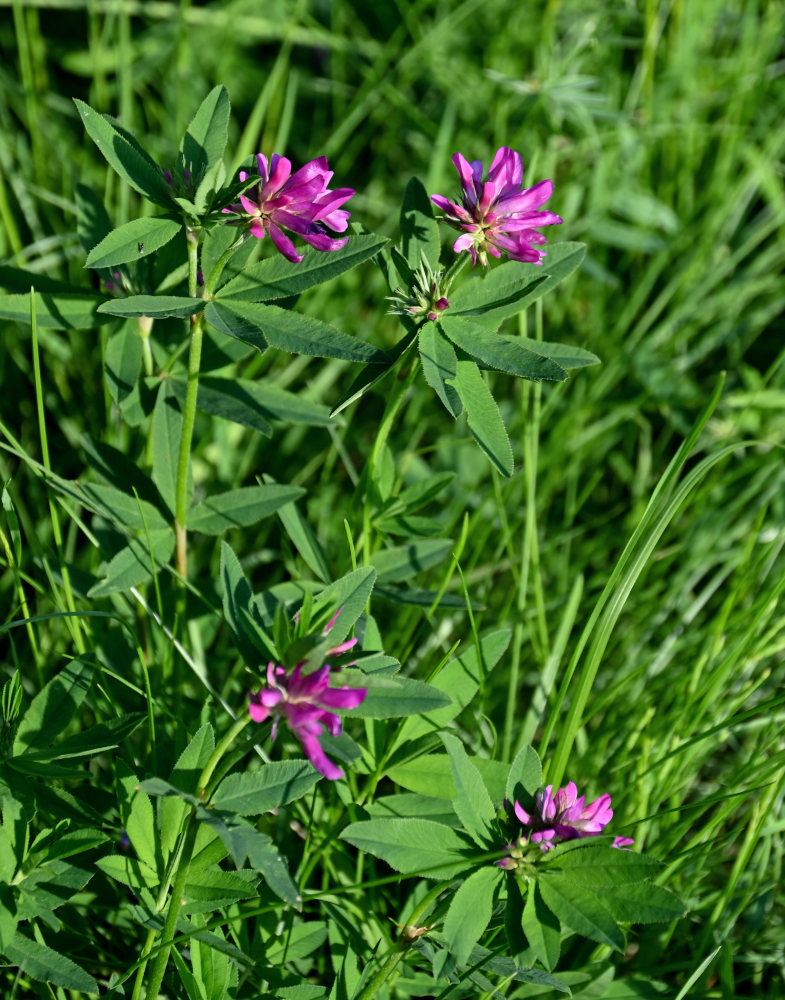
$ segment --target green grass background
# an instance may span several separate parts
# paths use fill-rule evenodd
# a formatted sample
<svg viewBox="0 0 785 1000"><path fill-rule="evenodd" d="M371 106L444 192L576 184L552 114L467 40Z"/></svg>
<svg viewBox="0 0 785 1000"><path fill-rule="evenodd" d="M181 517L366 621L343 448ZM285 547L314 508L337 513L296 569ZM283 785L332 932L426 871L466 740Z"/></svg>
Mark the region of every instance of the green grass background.
<svg viewBox="0 0 785 1000"><path fill-rule="evenodd" d="M785 9L782 3L709 0L389 2L215 2L207 4L98 0L32 4L0 2L0 261L53 276L87 281L76 231L74 186L92 183L119 224L140 212L138 197L115 178L81 128L71 97L81 97L143 136L160 163L173 159L180 134L209 87L223 82L234 102L229 147L234 163L257 150L284 152L296 163L326 153L338 186L354 186L353 219L393 236L405 181L416 173L431 192L455 193L452 152L488 161L502 143L523 153L528 183L553 178L552 208L566 220L549 238L583 240L589 246L583 269L520 321L520 329L592 349L604 362L557 386L533 387L496 374L492 382L513 442L517 475L504 482L423 385L407 401L390 438L396 485L455 468L457 480L428 510L442 536L460 540L460 561L480 629L514 625L513 646L460 732L473 750L507 760L528 739L592 796L612 791L616 828L669 863L664 882L683 893L691 914L667 933L657 926L638 933L618 976L655 975L675 992L719 945L721 950L687 995L779 997L785 988L782 870L785 695L783 691L785 502L783 344ZM363 528L355 486L384 409L384 392L354 405L334 432L281 427L271 441L220 421L197 423L196 474L207 492L252 483L263 471L308 488L305 510L338 576L352 567L347 531L356 542ZM61 566L70 565L74 607L87 608L81 580L101 563L75 511L51 510L39 483L14 457L0 454L0 471L14 505L0 520L0 604L6 621L70 606ZM41 331L43 396L53 468L66 477L84 472L83 433L144 458L144 438L123 425L102 386L103 333ZM3 671L19 666L31 694L79 642L98 647L110 671L141 687L141 674L112 626L73 619L0 634ZM377 603L373 606L388 650L417 675L426 677L453 643L472 634L467 612ZM366 267L304 299L301 308L384 347L397 336L380 280ZM33 457L41 457L29 329L1 322L0 418ZM127 618L161 658L157 708L197 720L205 691L196 674L179 674L171 651L138 604L122 596L101 604ZM348 364L270 354L250 363L252 374L331 406L352 383ZM256 531L231 536L258 588L310 572L271 518ZM239 704L247 681L197 599L188 636L196 663L225 698ZM724 373L722 394L679 472L661 480ZM461 595L460 575L442 565L416 582ZM137 694L110 678L103 696L140 708ZM570 953L575 967L603 958L603 950L587 945ZM202 575L218 574L213 554L196 555ZM386 920L384 899L363 901ZM21 572L9 556L18 543Z"/></svg>

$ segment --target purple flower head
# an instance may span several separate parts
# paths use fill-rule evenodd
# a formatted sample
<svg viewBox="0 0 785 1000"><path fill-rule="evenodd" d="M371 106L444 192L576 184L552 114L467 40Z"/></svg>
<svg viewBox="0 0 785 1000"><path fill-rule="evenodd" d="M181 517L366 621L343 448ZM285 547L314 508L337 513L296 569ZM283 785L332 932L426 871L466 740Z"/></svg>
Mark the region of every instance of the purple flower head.
<svg viewBox="0 0 785 1000"><path fill-rule="evenodd" d="M238 197L240 201L221 209L225 212L247 217L236 221L243 222L250 216L250 233L261 240L268 233L277 248L290 262L299 263L303 258L283 230L287 230L298 235L317 250L332 251L343 248L348 238L336 239L326 233L325 226L337 232L343 232L347 229L350 213L339 207L356 193L350 188L331 190L327 186L334 173L329 169L326 157L320 157L310 161L292 175L290 160L273 153L268 165L267 157L260 153L257 158L260 181ZM248 174L242 170L238 176L242 182L248 179Z"/></svg>
<svg viewBox="0 0 785 1000"><path fill-rule="evenodd" d="M280 717L284 716L289 727L302 744L305 754L317 770L329 779L337 779L343 776L342 770L326 757L318 739L324 728L333 736L340 735L342 727L341 720L331 709L355 709L367 696L367 688L329 687L331 665L327 664L306 675L302 674L302 662L289 673L272 662L267 667L267 685L258 692L249 696L249 711L253 721L262 722L273 714L272 738L275 738ZM357 640L352 638L328 651L328 655L337 655L353 647ZM333 625L334 618L325 631Z"/></svg>
<svg viewBox="0 0 785 1000"><path fill-rule="evenodd" d="M514 811L521 823L531 829L531 841L540 844L541 850L546 851L559 842L600 834L612 818L611 797L607 792L589 804L585 804L585 796L578 797L576 784L569 782L566 787L558 789L554 796L552 784L537 792L534 811L530 814L516 801Z"/></svg>
<svg viewBox="0 0 785 1000"><path fill-rule="evenodd" d="M548 241L536 228L563 222L559 216L541 208L550 197L554 186L550 180L544 180L529 188L522 188L523 166L521 155L504 146L498 149L488 172L487 180L483 181L483 166L480 160L468 162L461 153L455 153L452 159L460 178L463 193L459 204L437 194L432 196L432 201L446 213L449 222L463 232L452 246L456 254L465 250L471 253L474 267L478 258L484 267L487 263L487 253L498 258L504 251L511 260L541 264L546 252L535 248Z"/></svg>

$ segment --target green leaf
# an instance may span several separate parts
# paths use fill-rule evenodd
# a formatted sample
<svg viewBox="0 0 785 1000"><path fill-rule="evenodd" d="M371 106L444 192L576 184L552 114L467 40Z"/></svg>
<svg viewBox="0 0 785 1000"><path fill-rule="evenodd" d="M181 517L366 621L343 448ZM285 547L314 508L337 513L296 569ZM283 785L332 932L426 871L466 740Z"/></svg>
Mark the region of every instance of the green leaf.
<svg viewBox="0 0 785 1000"><path fill-rule="evenodd" d="M621 952L624 947L624 935L613 918L597 896L589 889L575 884L568 875L563 876L542 877L537 881L544 903L562 923L578 934Z"/></svg>
<svg viewBox="0 0 785 1000"><path fill-rule="evenodd" d="M74 489L86 507L103 517L119 529L126 532L135 531L144 531L145 527L150 530L161 530L168 527L167 522L158 507L147 501L125 493L109 485L98 483L75 484Z"/></svg>
<svg viewBox="0 0 785 1000"><path fill-rule="evenodd" d="M311 570L325 583L330 579L330 573L324 552L308 522L302 516L294 503L290 502L277 509L277 513L290 540ZM263 477L266 484L274 484L274 479L266 473Z"/></svg>
<svg viewBox="0 0 785 1000"><path fill-rule="evenodd" d="M116 881L128 886L138 892L140 888L154 889L161 882L156 871L134 857L115 855L108 855L96 860L95 865L106 875Z"/></svg>
<svg viewBox="0 0 785 1000"><path fill-rule="evenodd" d="M457 356L452 344L443 334L436 323L428 322L422 328L419 335L419 351L426 383L435 391L450 414L456 418L462 413L463 405L459 396L452 384L457 376Z"/></svg>
<svg viewBox="0 0 785 1000"><path fill-rule="evenodd" d="M401 248L406 261L412 269L418 268L424 255L434 272L438 269L441 246L438 225L434 218L431 202L425 187L417 177L412 177L407 184L404 194L400 217Z"/></svg>
<svg viewBox="0 0 785 1000"><path fill-rule="evenodd" d="M103 116L78 99L73 99L86 130L112 168L137 191L154 203L167 207L171 205L171 196L163 174L159 168L133 137L107 116Z"/></svg>
<svg viewBox="0 0 785 1000"><path fill-rule="evenodd" d="M378 819L350 824L339 836L356 847L385 861L394 869L405 874L420 874L441 879L448 879L472 866L471 855L472 843L458 832L446 826L427 820L415 818L398 819Z"/></svg>
<svg viewBox="0 0 785 1000"><path fill-rule="evenodd" d="M17 966L29 977L38 981L50 982L63 988L98 994L99 990L98 985L92 977L73 961L43 944L32 940L18 932L11 942L4 950L6 956L12 965Z"/></svg>
<svg viewBox="0 0 785 1000"><path fill-rule="evenodd" d="M377 572L378 583L401 582L440 563L455 545L451 539L423 539L406 545L380 550L372 554L371 561Z"/></svg>
<svg viewBox="0 0 785 1000"><path fill-rule="evenodd" d="M548 971L552 971L557 964L560 952L561 936L559 921L543 902L536 882L532 881L529 886L522 917L522 927L528 942L536 957Z"/></svg>
<svg viewBox="0 0 785 1000"><path fill-rule="evenodd" d="M467 414L469 428L475 439L497 469L506 477L512 476L514 465L510 443L497 406L475 363L461 360L457 362L457 374L453 384L460 397Z"/></svg>
<svg viewBox="0 0 785 1000"><path fill-rule="evenodd" d="M131 221L115 229L100 241L88 254L86 266L93 268L107 268L138 260L154 252L173 239L183 226L180 222L164 218L145 217Z"/></svg>
<svg viewBox="0 0 785 1000"><path fill-rule="evenodd" d="M198 780L209 760L215 747L215 738L213 728L209 723L205 723L194 735L179 757L170 775L170 782L174 787L181 788L188 793L195 795L198 791ZM171 796L163 799L159 804L159 825L162 854L165 862L174 851L188 808L187 803L177 797Z"/></svg>
<svg viewBox="0 0 785 1000"><path fill-rule="evenodd" d="M106 381L111 395L116 403L121 404L133 391L137 383L142 367L142 341L137 323L133 320L127 320L116 333L110 336L106 348L104 359Z"/></svg>
<svg viewBox="0 0 785 1000"><path fill-rule="evenodd" d="M252 525L277 510L284 505L302 496L305 492L302 488L275 485L243 487L207 498L188 511L187 524L189 529L211 535L219 535L230 528Z"/></svg>
<svg viewBox="0 0 785 1000"><path fill-rule="evenodd" d="M111 316L130 317L146 316L150 318L160 318L175 317L184 318L201 312L208 303L203 299L179 296L163 295L135 295L121 298L105 301L98 311Z"/></svg>
<svg viewBox="0 0 785 1000"><path fill-rule="evenodd" d="M115 748L134 731L148 717L143 713L130 713L90 727L48 748L27 751L24 755L12 759L15 764L34 761L53 761L97 756Z"/></svg>
<svg viewBox="0 0 785 1000"><path fill-rule="evenodd" d="M259 878L254 871L252 882L245 878L239 873L213 869L189 873L185 888L184 912L210 912L242 899L247 899L257 895L255 884Z"/></svg>
<svg viewBox="0 0 785 1000"><path fill-rule="evenodd" d="M224 86L220 85L213 88L203 101L186 130L180 145L185 166L189 168L194 181L221 163L227 141L230 112L230 103L228 93Z"/></svg>
<svg viewBox="0 0 785 1000"><path fill-rule="evenodd" d="M451 735L442 733L441 737L450 758L453 780L456 790L456 795L453 800L453 806L466 831L479 846L486 849L493 849L498 839L494 831L495 821L495 809L478 769L468 757L463 746L458 739Z"/></svg>
<svg viewBox="0 0 785 1000"><path fill-rule="evenodd" d="M101 316L99 306L106 301L103 297L88 293L63 293L35 292L36 323L39 327L55 329L89 329L110 321L110 316ZM0 294L0 319L6 319L25 324L31 324L31 294Z"/></svg>
<svg viewBox="0 0 785 1000"><path fill-rule="evenodd" d="M391 748L391 752L407 742L425 734L439 732L469 704L479 688L481 676L487 675L497 664L508 647L512 634L511 629L501 629L480 638L481 655L475 645L451 660L431 682L432 686L449 694L452 700L451 705L405 722ZM504 796L503 792L493 800L500 802Z"/></svg>
<svg viewBox="0 0 785 1000"><path fill-rule="evenodd" d="M112 223L101 199L92 189L82 184L77 184L75 190L75 197L77 208L77 229L81 245L87 254L112 230Z"/></svg>
<svg viewBox="0 0 785 1000"><path fill-rule="evenodd" d="M676 894L665 888L655 884L617 885L603 890L601 895L602 903L611 914L615 920L625 923L637 924L677 920L686 914L686 907Z"/></svg>
<svg viewBox="0 0 785 1000"><path fill-rule="evenodd" d="M156 401L152 424L152 478L171 514L175 515L180 441L182 436L183 417L175 398L168 385L168 380L161 384ZM188 503L192 497L194 488L192 474L189 461L187 489Z"/></svg>
<svg viewBox="0 0 785 1000"><path fill-rule="evenodd" d="M231 774L225 778L218 787L211 801L211 806L243 816L253 816L268 812L303 796L320 780L321 775L308 760L288 760L269 763L257 771Z"/></svg>
<svg viewBox="0 0 785 1000"><path fill-rule="evenodd" d="M396 783L410 791L442 799L454 799L457 791L452 775L452 767L449 757L445 754L436 754L432 753L417 758L404 764L396 765L387 769L386 774ZM504 796L504 789L509 767L502 762L476 757L473 762L483 779L485 785L493 802L501 802Z"/></svg>
<svg viewBox="0 0 785 1000"><path fill-rule="evenodd" d="M297 394L272 386L267 386L250 380L209 376L201 376L199 383L197 407L203 411L251 428L271 437L272 431L270 421L275 420L312 426L329 426L331 422L327 407L310 401ZM180 402L184 402L187 388L185 381L177 378L172 378L168 381Z"/></svg>
<svg viewBox="0 0 785 1000"><path fill-rule="evenodd" d="M211 303L205 318L219 329L260 349L268 345L290 353L326 358L335 358L352 361L383 364L390 362L387 354L334 328L323 321L272 305L232 299ZM215 323L213 317L217 313L223 324ZM231 317L239 318L241 324L232 324Z"/></svg>
<svg viewBox="0 0 785 1000"><path fill-rule="evenodd" d="M353 268L374 255L389 241L385 238L374 234L350 235L346 245L339 250L327 253L306 248L301 263L294 264L279 255L251 265L229 281L220 290L217 299L222 302L233 297L252 302L263 302L298 295L304 291Z"/></svg>
<svg viewBox="0 0 785 1000"><path fill-rule="evenodd" d="M338 580L324 588L313 601L312 618L329 610L331 618L339 611L329 633L329 643L332 647L344 641L369 601L376 579L376 571L371 567L361 567L346 574Z"/></svg>
<svg viewBox="0 0 785 1000"><path fill-rule="evenodd" d="M174 535L172 529L150 531L149 546L147 538L133 539L110 560L106 567L104 579L89 589L88 596L92 598L102 597L137 586L150 578L168 564L174 550Z"/></svg>
<svg viewBox="0 0 785 1000"><path fill-rule="evenodd" d="M509 261L494 268L480 277L464 282L450 297L450 315L473 316L484 325L496 329L503 319L520 311L526 306L548 292L577 268L585 253L585 246L579 243L561 242L550 246L543 266L525 264L515 261Z"/></svg>
<svg viewBox="0 0 785 1000"><path fill-rule="evenodd" d="M154 871L158 871L157 833L152 805L147 794L139 789L139 780L136 775L121 758L115 762L117 796L122 825L138 858Z"/></svg>
<svg viewBox="0 0 785 1000"><path fill-rule="evenodd" d="M267 655L266 647L260 640L257 628L261 631L254 618L251 588L242 570L239 560L227 542L221 542L221 553L220 576L223 589L223 604L224 616L233 636L238 650L248 665L257 668L261 659Z"/></svg>
<svg viewBox="0 0 785 1000"><path fill-rule="evenodd" d="M463 883L454 896L445 919L443 932L450 950L455 956L458 964L465 964L468 960L472 950L487 927L493 912L493 901L503 873L498 867L488 863L471 874Z"/></svg>
<svg viewBox="0 0 785 1000"><path fill-rule="evenodd" d="M552 360L524 347L519 340L489 332L479 324L466 319L444 316L440 324L443 331L456 346L491 368L528 379L564 381L568 377L564 368Z"/></svg>
<svg viewBox="0 0 785 1000"><path fill-rule="evenodd" d="M353 717L376 718L381 719L414 715L440 708L450 703L449 696L439 691L425 682L405 677L394 677L383 675L365 674L361 671L346 669L339 674L342 684L351 687L367 687L367 696L359 706L350 710Z"/></svg>
<svg viewBox="0 0 785 1000"><path fill-rule="evenodd" d="M84 700L92 684L95 672L95 664L77 659L71 661L36 695L20 721L13 747L14 755L49 746L60 732L65 729Z"/></svg>
<svg viewBox="0 0 785 1000"><path fill-rule="evenodd" d="M532 799L542 785L542 767L539 757L532 747L527 745L521 748L511 765L506 787L505 796L510 803L515 802L520 796L520 788Z"/></svg>
<svg viewBox="0 0 785 1000"><path fill-rule="evenodd" d="M662 869L662 863L653 858L630 851L622 850L606 844L584 844L561 850L548 857L547 863L542 869L543 873L554 874L568 878L577 885L599 888L641 882L658 874Z"/></svg>
<svg viewBox="0 0 785 1000"><path fill-rule="evenodd" d="M217 330L226 335L236 339L255 348L262 353L267 349L268 344L258 326L241 317L221 303L214 300L208 303L205 312L205 319Z"/></svg>
<svg viewBox="0 0 785 1000"><path fill-rule="evenodd" d="M19 892L16 916L21 920L30 920L52 912L67 902L85 887L92 877L93 873L91 868L77 866L61 861L54 861L38 868L31 872L18 884Z"/></svg>
<svg viewBox="0 0 785 1000"><path fill-rule="evenodd" d="M518 338L519 342L531 351L544 357L552 359L566 369L574 369L599 364L600 360L596 355L589 351L579 347L555 342L540 341L522 337Z"/></svg>

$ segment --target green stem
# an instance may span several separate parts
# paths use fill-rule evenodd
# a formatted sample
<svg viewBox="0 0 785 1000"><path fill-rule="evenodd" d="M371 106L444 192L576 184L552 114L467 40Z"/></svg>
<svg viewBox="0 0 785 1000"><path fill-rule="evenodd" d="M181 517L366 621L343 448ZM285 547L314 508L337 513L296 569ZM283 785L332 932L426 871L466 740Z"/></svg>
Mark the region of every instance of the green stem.
<svg viewBox="0 0 785 1000"><path fill-rule="evenodd" d="M183 413L183 422L177 469L175 505L175 525L177 570L184 579L187 575L187 534L186 529L188 472L195 419L203 335L202 313L190 316L190 340L186 397ZM199 230L187 228L189 268L189 294L194 298L197 290L197 275Z"/></svg>
<svg viewBox="0 0 785 1000"><path fill-rule="evenodd" d="M139 317L139 331L142 344L143 361L144 365L145 375L149 377L154 375L154 361L150 341L150 337L154 320L148 317Z"/></svg>
<svg viewBox="0 0 785 1000"><path fill-rule="evenodd" d="M184 898L185 888L198 827L193 811L189 817L185 840L178 869L175 878L169 900L166 916L161 934L162 944L153 961L146 996L147 1000L156 1000L163 979L175 933L177 921Z"/></svg>
<svg viewBox="0 0 785 1000"><path fill-rule="evenodd" d="M246 711L236 720L229 731L216 747L199 778L198 785L198 793L201 797L208 784L218 764L235 739L251 721L251 715Z"/></svg>

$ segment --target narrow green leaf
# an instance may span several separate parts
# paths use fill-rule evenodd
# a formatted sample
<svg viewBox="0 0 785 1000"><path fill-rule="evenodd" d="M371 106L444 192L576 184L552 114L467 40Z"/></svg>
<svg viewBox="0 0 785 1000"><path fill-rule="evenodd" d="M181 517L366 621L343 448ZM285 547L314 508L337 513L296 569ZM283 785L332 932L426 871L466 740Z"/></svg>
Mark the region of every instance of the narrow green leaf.
<svg viewBox="0 0 785 1000"><path fill-rule="evenodd" d="M39 327L55 329L90 329L110 321L110 315L102 316L99 308L101 304L106 302L105 298L89 293L63 293L35 292L36 323ZM0 319L5 319L24 324L31 324L31 297L29 292L25 294L0 294Z"/></svg>
<svg viewBox="0 0 785 1000"><path fill-rule="evenodd" d="M128 532L145 530L145 524L149 530L161 530L167 528L167 522L158 507L149 502L127 494L112 486L100 483L85 483L73 486L85 506L108 520L119 529Z"/></svg>
<svg viewBox="0 0 785 1000"><path fill-rule="evenodd" d="M253 816L268 812L303 796L320 780L321 776L307 760L289 760L269 763L257 771L229 774L219 785L211 801L211 806L245 816Z"/></svg>
<svg viewBox="0 0 785 1000"><path fill-rule="evenodd" d="M283 422L313 426L329 426L331 422L327 407L307 400L301 395L272 386L267 386L248 379L226 378L215 376L201 376L199 384L197 407L203 411L254 429L270 437L273 430L269 421L278 420ZM186 382L173 377L169 382L181 403L185 400Z"/></svg>
<svg viewBox="0 0 785 1000"><path fill-rule="evenodd" d="M434 710L450 704L449 696L426 683L412 678L382 675L366 674L359 670L345 669L339 676L343 685L351 687L367 687L367 696L360 705L349 710L352 717L375 718L381 719L415 715Z"/></svg>
<svg viewBox="0 0 785 1000"><path fill-rule="evenodd" d="M454 544L451 539L423 539L401 546L380 550L372 554L371 561L377 572L377 579L380 584L403 581L440 563L447 556Z"/></svg>
<svg viewBox="0 0 785 1000"><path fill-rule="evenodd" d="M289 353L369 363L386 364L389 360L387 354L336 329L323 321L269 304L256 303L238 299L223 300L219 303L214 302L207 318L211 322L217 306L222 310L220 314L223 318L227 311L251 328L251 334L242 334L239 327L217 326L221 330L260 348L262 342Z"/></svg>
<svg viewBox="0 0 785 1000"><path fill-rule="evenodd" d="M434 271L438 270L441 247L438 225L434 218L430 198L422 182L416 177L412 177L407 184L404 194L400 217L401 248L406 261L412 269L419 268L423 255Z"/></svg>
<svg viewBox="0 0 785 1000"><path fill-rule="evenodd" d="M453 806L466 831L479 846L487 850L497 846L497 838L494 830L495 824L495 810L489 793L476 766L468 757L463 746L459 740L451 735L442 733L441 737L450 757L453 781L456 789Z"/></svg>
<svg viewBox="0 0 785 1000"><path fill-rule="evenodd" d="M457 361L457 373L454 383L467 414L469 428L478 444L498 470L507 478L513 474L514 464L510 443L497 406L475 363L471 361Z"/></svg>
<svg viewBox="0 0 785 1000"><path fill-rule="evenodd" d="M565 369L554 361L522 346L521 341L490 332L479 324L465 318L444 316L440 324L442 330L456 346L491 368L528 379L564 381L568 376Z"/></svg>
<svg viewBox="0 0 785 1000"><path fill-rule="evenodd" d="M568 875L563 876L542 877L537 881L544 903L562 923L578 934L621 952L624 947L624 935L613 918L597 896L589 889L576 885Z"/></svg>
<svg viewBox="0 0 785 1000"><path fill-rule="evenodd" d="M542 767L539 757L532 747L527 745L521 748L511 765L506 787L505 797L511 804L519 798L521 788L529 797L533 797L542 785Z"/></svg>
<svg viewBox="0 0 785 1000"><path fill-rule="evenodd" d="M120 330L109 337L104 357L105 375L110 394L116 403L120 404L131 394L135 387L142 369L142 343L137 322L132 319L122 324Z"/></svg>
<svg viewBox="0 0 785 1000"><path fill-rule="evenodd" d="M254 611L252 591L236 555L226 542L221 542L220 578L223 590L223 604L224 616L233 636L238 650L249 666L258 669L259 664L268 653L256 630L261 629Z"/></svg>
<svg viewBox="0 0 785 1000"><path fill-rule="evenodd" d="M346 245L339 250L326 253L306 248L302 261L297 264L291 263L280 255L252 264L230 280L221 288L217 298L221 301L235 297L251 302L264 302L297 295L338 275L353 268L374 255L389 241L385 238L374 234L350 235Z"/></svg>
<svg viewBox="0 0 785 1000"><path fill-rule="evenodd" d="M160 882L157 872L133 856L109 855L98 859L95 863L98 868L112 879L130 887L138 893L140 888L154 889Z"/></svg>
<svg viewBox="0 0 785 1000"><path fill-rule="evenodd" d="M546 258L542 266L525 264L515 261L509 261L494 268L482 277L464 282L450 297L450 311L452 315L472 316L487 327L496 329L503 319L520 311L526 306L547 293L577 268L585 253L585 245L572 242L563 242L550 245Z"/></svg>
<svg viewBox="0 0 785 1000"><path fill-rule="evenodd" d="M329 645L334 646L345 640L353 626L365 608L370 598L376 579L376 572L373 567L362 567L348 573L322 590L313 601L312 617L329 612L331 618L338 612L329 633Z"/></svg>
<svg viewBox="0 0 785 1000"><path fill-rule="evenodd" d="M522 927L528 942L536 957L548 971L553 971L558 961L560 952L561 936L559 921L543 902L536 882L531 881L529 886L522 917Z"/></svg>
<svg viewBox="0 0 785 1000"><path fill-rule="evenodd" d="M460 397L452 384L457 376L457 357L451 342L442 334L437 323L427 322L419 333L419 350L425 378L428 384L435 391L450 414L456 418L461 414L463 407Z"/></svg>
<svg viewBox="0 0 785 1000"><path fill-rule="evenodd" d="M644 884L618 885L603 889L601 898L604 905L616 920L625 923L638 924L669 921L679 919L685 915L686 907L676 894L664 887L650 883Z"/></svg>
<svg viewBox="0 0 785 1000"><path fill-rule="evenodd" d="M226 335L236 339L253 347L262 353L267 349L268 344L257 324L251 322L240 316L220 302L213 300L208 303L205 312L205 319L217 330Z"/></svg>
<svg viewBox="0 0 785 1000"><path fill-rule="evenodd" d="M168 385L168 380L161 384L154 409L152 425L152 478L173 517L175 512L180 441L182 435L183 417L176 400ZM189 504L194 490L192 473L189 462L187 489Z"/></svg>
<svg viewBox="0 0 785 1000"><path fill-rule="evenodd" d="M286 504L299 498L305 492L302 488L273 485L245 487L209 497L189 510L187 518L188 529L211 535L218 535L231 528L253 525Z"/></svg>
<svg viewBox="0 0 785 1000"><path fill-rule="evenodd" d="M65 729L84 700L92 684L96 665L79 659L69 662L34 698L22 717L15 737L13 749L14 755L49 746L59 734Z"/></svg>
<svg viewBox="0 0 785 1000"><path fill-rule="evenodd" d="M145 217L131 221L115 229L102 239L88 254L86 266L93 268L105 268L115 266L140 259L154 252L173 239L183 226L180 222L164 218Z"/></svg>
<svg viewBox="0 0 785 1000"><path fill-rule="evenodd" d="M386 862L397 871L407 874L420 874L441 879L450 878L472 866L470 855L473 845L468 839L449 827L427 820L415 818L399 819L378 819L350 824L340 835L342 839Z"/></svg>
<svg viewBox="0 0 785 1000"><path fill-rule="evenodd" d="M452 767L449 757L445 754L430 753L403 764L395 765L386 770L387 775L396 783L410 791L442 799L454 799L457 791L452 775ZM481 776L493 802L501 802L504 796L505 784L509 768L503 762L480 758L475 758L474 763Z"/></svg>
<svg viewBox="0 0 785 1000"><path fill-rule="evenodd" d="M114 299L104 302L98 311L111 316L132 317L146 316L150 318L160 318L175 317L184 318L202 311L207 304L204 299L178 296L162 295L136 295L123 298Z"/></svg>
<svg viewBox="0 0 785 1000"><path fill-rule="evenodd" d="M488 863L471 874L463 883L454 896L445 919L443 931L448 946L459 964L466 964L474 946L479 940L490 921L493 910L493 900L503 874L498 867Z"/></svg>
<svg viewBox="0 0 785 1000"><path fill-rule="evenodd" d="M183 906L185 912L210 912L237 901L250 898L257 895L255 884L259 879L255 872L251 881L243 877L241 873L212 869L189 873L185 888L185 902Z"/></svg>
<svg viewBox="0 0 785 1000"><path fill-rule="evenodd" d="M209 723L205 723L195 734L179 757L170 775L170 782L174 787L181 788L192 795L198 792L198 780L215 747L215 738L213 728ZM165 798L159 802L159 826L162 852L165 862L174 850L188 809L187 803L175 796Z"/></svg>
<svg viewBox="0 0 785 1000"><path fill-rule="evenodd" d="M189 169L194 180L198 180L200 176L218 165L222 159L228 136L228 128L230 113L230 103L228 93L224 86L220 85L213 88L205 98L190 123L183 137L180 146L185 166Z"/></svg>
<svg viewBox="0 0 785 1000"><path fill-rule="evenodd" d="M139 780L135 773L128 767L122 759L118 759L115 764L116 778L116 789L122 825L138 858L152 870L158 872L159 862L157 847L157 832L152 805L147 794L139 789Z"/></svg>
<svg viewBox="0 0 785 1000"><path fill-rule="evenodd" d="M519 342L531 351L547 358L551 358L565 369L574 369L599 364L600 360L595 354L580 347L554 342L533 340L528 338L519 338Z"/></svg>
<svg viewBox="0 0 785 1000"><path fill-rule="evenodd" d="M4 949L6 956L12 965L19 967L25 974L34 980L53 983L64 988L97 994L99 990L98 985L94 979L72 960L50 948L17 932L16 936Z"/></svg>
<svg viewBox="0 0 785 1000"><path fill-rule="evenodd" d="M612 847L607 844L584 843L570 850L562 850L547 859L547 863L542 869L544 873L562 876L577 885L599 888L642 882L658 874L662 869L662 863L648 856Z"/></svg>
<svg viewBox="0 0 785 1000"><path fill-rule="evenodd" d="M104 578L88 590L88 596L94 598L101 597L137 586L144 582L168 564L174 550L174 534L171 528L150 532L148 548L148 538L133 539L110 560L106 567Z"/></svg>
<svg viewBox="0 0 785 1000"><path fill-rule="evenodd" d="M130 713L87 728L63 741L58 742L51 747L27 751L24 755L12 759L18 763L37 761L41 762L74 759L85 757L94 757L113 749L120 745L147 717L144 713Z"/></svg>
<svg viewBox="0 0 785 1000"><path fill-rule="evenodd" d="M166 206L171 205L171 196L162 171L136 141L110 117L101 115L82 101L73 99L86 130L97 146L99 150L113 169L137 191L155 204Z"/></svg>
<svg viewBox="0 0 785 1000"><path fill-rule="evenodd" d="M91 188L81 184L77 184L75 190L75 197L77 208L77 229L80 241L85 253L89 253L112 229L112 223L101 199Z"/></svg>

